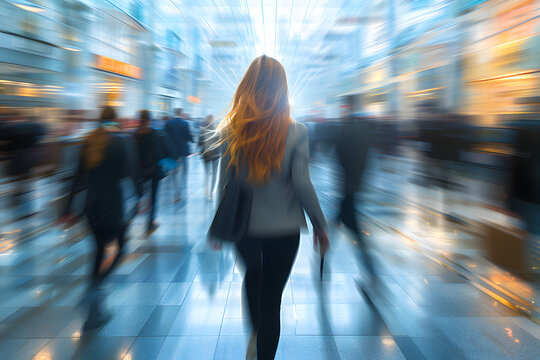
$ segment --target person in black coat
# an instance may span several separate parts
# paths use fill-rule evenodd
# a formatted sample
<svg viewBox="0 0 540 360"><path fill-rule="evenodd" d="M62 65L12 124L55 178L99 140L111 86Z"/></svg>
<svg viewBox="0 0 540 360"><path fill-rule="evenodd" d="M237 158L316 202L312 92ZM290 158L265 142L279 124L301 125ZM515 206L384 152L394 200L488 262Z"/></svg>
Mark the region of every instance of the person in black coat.
<svg viewBox="0 0 540 360"><path fill-rule="evenodd" d="M360 229L358 226L355 205L356 195L360 189L362 180L367 163L368 156L375 132L372 123L370 119L353 113L354 103L348 105L349 112L342 121L336 135L336 151L340 165L342 197L337 221L345 226L354 237L359 248L363 263L368 273L369 282L371 283L374 279L375 272L373 262L367 251L367 245Z"/></svg>
<svg viewBox="0 0 540 360"><path fill-rule="evenodd" d="M525 229L529 234L526 245L526 257L527 265L532 273L539 273L540 261L540 178L540 121L529 120L525 123L519 124L515 131L514 154L510 177L511 185L509 193L510 209L515 212L515 215L523 221Z"/></svg>
<svg viewBox="0 0 540 360"><path fill-rule="evenodd" d="M74 195L82 190L86 190L84 213L92 232L96 248L90 290L87 298L90 302L90 310L83 330L88 331L100 326L107 320L107 316L101 311L101 302L99 294L99 287L120 261L124 252L125 238L127 227L135 213L135 207L128 208L126 199L127 185L124 179L131 178L140 196L142 192L138 181L138 168L136 158L136 146L131 135L121 134L116 121L116 111L111 107L105 107L101 114L100 125L83 141L77 170L62 222L69 222L71 207ZM118 249L110 265L106 266L104 257L106 245L116 240Z"/></svg>
<svg viewBox="0 0 540 360"><path fill-rule="evenodd" d="M162 158L161 151L161 140L157 132L150 127L151 120L149 110L142 110L140 113L140 124L135 134L135 138L138 146L139 164L141 175L141 179L144 184L150 182L151 186L151 199L149 215L146 230L148 236L159 226L155 221L158 186L159 182L159 174L160 168L158 162Z"/></svg>
<svg viewBox="0 0 540 360"><path fill-rule="evenodd" d="M176 201L180 201L187 185L187 179L188 167L187 156L191 155L190 145L188 144L194 142L189 123L182 117L183 115L182 109L176 109L176 117L167 121L165 125L165 130L169 136L174 146L176 152L175 157L177 161L177 166L174 171L181 171L180 186L178 187L175 183L176 197L177 195ZM173 179L176 183L176 174L173 174Z"/></svg>
<svg viewBox="0 0 540 360"><path fill-rule="evenodd" d="M15 179L15 190L13 198L13 202L16 207L16 212L25 217L33 212L29 209L25 209L28 205L27 195L30 191L30 185L28 181L32 175L32 171L36 163L37 155L36 150L36 146L40 140L46 133L46 129L44 125L36 121L15 119L11 118L10 120L1 120L0 125L0 142L4 143L3 150L8 154L9 164L8 169L9 175Z"/></svg>

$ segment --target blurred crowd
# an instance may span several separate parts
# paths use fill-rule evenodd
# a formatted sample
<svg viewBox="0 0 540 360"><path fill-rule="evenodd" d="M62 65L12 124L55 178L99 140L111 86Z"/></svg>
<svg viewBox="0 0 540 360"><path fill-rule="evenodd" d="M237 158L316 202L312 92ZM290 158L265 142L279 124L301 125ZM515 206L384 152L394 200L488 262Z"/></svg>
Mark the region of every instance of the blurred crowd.
<svg viewBox="0 0 540 360"><path fill-rule="evenodd" d="M338 119L304 118L304 123L308 126L310 146L313 159L332 150L343 126L343 119L353 119L366 124L356 138L349 138L340 142L363 143L365 148L354 150L354 161L360 163L364 161L360 154L374 148L386 160L385 167L397 158L414 156L419 162L417 180L423 186L440 188L444 190L465 190L460 181L461 176L479 177L492 186L486 201L501 211L519 218L528 232L538 235L540 196L538 185L540 181L540 121L528 119L511 121L495 127L478 126L467 116L446 111L434 101L426 101L417 106L415 119L405 121L392 116L373 116L363 113L352 99L343 99L342 117ZM38 117L13 112L2 114L0 122L0 167L2 182L13 184L12 190L1 195L15 205L24 203L25 195L32 190L31 179L58 174L67 179L73 177L77 163L77 154L85 136L96 129L98 122L79 112L67 112L62 120L53 124L42 122ZM160 160L177 156L185 157L193 153L189 144L176 148L170 137L185 137L186 143L197 144L204 158L209 179L205 186L207 196L212 197L212 188L216 181L218 152L210 149L216 124L212 116L202 119L190 119L189 114L177 113L155 120L149 112L142 112L139 118L120 118L115 121L119 131L139 136L144 126L160 135L160 154L153 160L160 161L163 169L178 171L178 181L185 183L188 169ZM178 133L170 127L178 117L188 120L185 130ZM141 159L142 166L148 168L150 159ZM179 201L182 197L180 185L176 196ZM34 211L28 210L20 216L32 215ZM146 168L144 177L151 177ZM151 187L157 190L157 180ZM448 208L449 215L453 209Z"/></svg>

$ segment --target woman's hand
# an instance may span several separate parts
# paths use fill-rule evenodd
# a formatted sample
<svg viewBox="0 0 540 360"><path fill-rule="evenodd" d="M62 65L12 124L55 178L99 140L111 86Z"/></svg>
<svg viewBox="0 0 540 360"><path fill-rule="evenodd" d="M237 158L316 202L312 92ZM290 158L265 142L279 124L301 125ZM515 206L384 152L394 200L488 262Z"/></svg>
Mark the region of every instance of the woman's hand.
<svg viewBox="0 0 540 360"><path fill-rule="evenodd" d="M330 245L328 237L326 231L323 229L315 229L314 227L314 232L313 236L314 246L315 250L318 250L322 257L329 249Z"/></svg>

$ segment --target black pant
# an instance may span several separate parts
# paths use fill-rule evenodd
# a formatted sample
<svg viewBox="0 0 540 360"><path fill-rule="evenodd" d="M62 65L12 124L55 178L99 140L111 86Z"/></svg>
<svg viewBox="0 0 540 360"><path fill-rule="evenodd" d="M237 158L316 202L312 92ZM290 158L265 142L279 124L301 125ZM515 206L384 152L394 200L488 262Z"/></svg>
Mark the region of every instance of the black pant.
<svg viewBox="0 0 540 360"><path fill-rule="evenodd" d="M212 194L215 187L215 183L216 181L219 163L219 159L208 160L204 159L204 165L207 179L205 181L211 185L207 185L207 189L210 195L211 194Z"/></svg>
<svg viewBox="0 0 540 360"><path fill-rule="evenodd" d="M364 265L366 270L370 276L375 275L375 271L372 259L368 252L366 241L358 226L355 207L355 193L346 193L341 203L338 219L351 231L356 239L356 244L358 247L360 257Z"/></svg>
<svg viewBox="0 0 540 360"><path fill-rule="evenodd" d="M289 236L275 237L247 237L240 241L237 247L246 267L244 282L244 289L247 299L251 323L254 331L257 335L257 360L274 359L280 337L280 313L282 294L292 268L299 246L299 234Z"/></svg>
<svg viewBox="0 0 540 360"><path fill-rule="evenodd" d="M150 182L151 186L151 201L148 221L147 224L147 229L149 230L152 224L155 219L156 208L157 204L157 196L159 181L159 177L157 173L154 174L149 176L144 179L144 183L146 183Z"/></svg>
<svg viewBox="0 0 540 360"><path fill-rule="evenodd" d="M124 252L125 236L126 227L122 227L117 230L113 231L109 229L97 227L93 226L92 229L96 246L96 250L92 275L92 286L95 287L99 286L118 264ZM100 269L103 264L106 246L113 240L116 239L118 247L118 252L109 268L104 272L100 273Z"/></svg>

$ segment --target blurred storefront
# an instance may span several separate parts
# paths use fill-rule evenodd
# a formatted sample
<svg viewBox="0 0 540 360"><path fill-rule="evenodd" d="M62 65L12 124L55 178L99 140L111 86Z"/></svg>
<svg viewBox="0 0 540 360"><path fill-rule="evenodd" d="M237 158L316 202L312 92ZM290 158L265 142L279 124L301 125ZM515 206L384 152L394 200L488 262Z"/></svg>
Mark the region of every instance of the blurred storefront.
<svg viewBox="0 0 540 360"><path fill-rule="evenodd" d="M95 109L107 105L117 107L120 117L133 117L139 109L144 108L145 96L145 88L144 83L146 74L144 70L145 50L144 44L148 36L148 30L134 18L117 9L111 8L93 8L92 21L89 32L91 36L87 49L88 57L87 68L91 69L85 78L79 80L84 82L81 86L89 86L86 92L89 96L86 104L86 108Z"/></svg>
<svg viewBox="0 0 540 360"><path fill-rule="evenodd" d="M63 91L62 75L64 68L63 58L67 51L59 45L59 39L56 35L59 27L51 20L37 16L29 10L37 11L42 9L36 5L35 9L26 10L4 1L0 1L0 112L16 112L23 115L32 116L38 116L46 120L53 121L64 104L59 96ZM48 39L43 39L40 35L47 29L51 35Z"/></svg>
<svg viewBox="0 0 540 360"><path fill-rule="evenodd" d="M380 116L385 114L390 110L388 84L388 79L390 78L389 71L389 61L383 61L373 65L366 69L365 78L363 89L363 109L367 114Z"/></svg>
<svg viewBox="0 0 540 360"><path fill-rule="evenodd" d="M143 73L142 69L134 65L129 64L110 58L100 55L96 55L93 66L94 71L91 75L93 87L92 91L93 95L94 108L107 105L119 108L122 116L133 116L137 110L141 109L144 93L142 86Z"/></svg>
<svg viewBox="0 0 540 360"><path fill-rule="evenodd" d="M464 81L468 100L464 107L467 113L475 116L481 125L495 125L518 119L527 114L529 110L523 100L525 98L538 96L539 74L538 60L540 56L538 45L539 38L538 31L538 17L540 13L537 0L525 0L523 1L491 2L475 11L474 16L476 22L470 33L465 49L466 54L465 61Z"/></svg>

